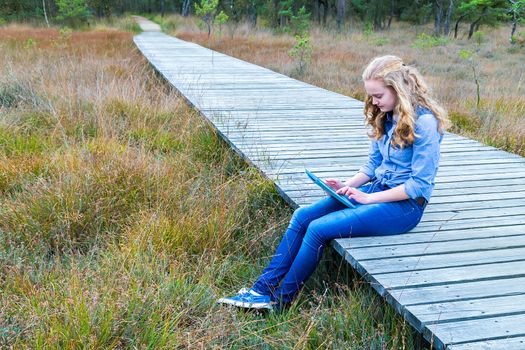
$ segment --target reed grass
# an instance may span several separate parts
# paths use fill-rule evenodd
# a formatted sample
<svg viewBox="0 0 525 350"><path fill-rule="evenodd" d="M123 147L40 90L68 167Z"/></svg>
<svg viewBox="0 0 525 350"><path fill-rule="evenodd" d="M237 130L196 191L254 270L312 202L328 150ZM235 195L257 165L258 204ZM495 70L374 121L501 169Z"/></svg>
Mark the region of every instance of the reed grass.
<svg viewBox="0 0 525 350"><path fill-rule="evenodd" d="M271 184L243 162L199 115L184 104L174 90L161 80L133 46L131 34L100 26L96 29L64 35L58 30L12 25L0 29L0 209L0 347L21 349L128 348L132 349L215 348L301 348L414 349L419 345L412 329L366 284L341 272L341 262L328 256L293 306L283 313L263 315L217 306L215 299L232 293L255 278L268 261L292 213Z"/></svg>

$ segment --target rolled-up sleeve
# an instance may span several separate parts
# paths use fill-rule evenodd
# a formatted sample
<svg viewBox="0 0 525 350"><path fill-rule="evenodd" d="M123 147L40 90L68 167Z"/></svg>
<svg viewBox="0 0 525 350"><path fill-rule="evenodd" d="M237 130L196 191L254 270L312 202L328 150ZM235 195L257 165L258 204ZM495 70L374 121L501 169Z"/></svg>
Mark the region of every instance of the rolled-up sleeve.
<svg viewBox="0 0 525 350"><path fill-rule="evenodd" d="M367 162L358 170L365 174L371 178L371 179L375 177L375 171L381 163L383 158L379 148L378 142L374 138L371 142L369 149L369 154Z"/></svg>
<svg viewBox="0 0 525 350"><path fill-rule="evenodd" d="M405 192L409 197L414 199L420 197L424 197L429 200L434 187L434 180L438 169L440 154L440 143L443 135L437 129L438 123L435 117L430 114L420 115L416 123L416 139L413 145L413 152L411 166L411 175L405 183Z"/></svg>

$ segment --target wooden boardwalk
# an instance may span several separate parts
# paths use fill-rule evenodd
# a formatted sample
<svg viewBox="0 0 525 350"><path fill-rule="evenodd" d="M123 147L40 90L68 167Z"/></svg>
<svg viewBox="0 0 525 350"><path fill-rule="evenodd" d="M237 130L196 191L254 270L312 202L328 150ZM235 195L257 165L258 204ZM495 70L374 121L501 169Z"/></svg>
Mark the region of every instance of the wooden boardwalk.
<svg viewBox="0 0 525 350"><path fill-rule="evenodd" d="M525 159L447 132L442 145L442 156L434 193L421 223L408 234L393 236L340 239L333 242L333 247L437 349L463 350L472 349L525 349ZM295 207L312 203L325 195L304 175L304 166L321 176L347 178L354 174L366 159L369 143L363 123L363 102L307 84L263 68L161 33L149 32L135 36L135 43L152 65L197 109L214 125L222 136L239 154L273 180L283 197Z"/></svg>

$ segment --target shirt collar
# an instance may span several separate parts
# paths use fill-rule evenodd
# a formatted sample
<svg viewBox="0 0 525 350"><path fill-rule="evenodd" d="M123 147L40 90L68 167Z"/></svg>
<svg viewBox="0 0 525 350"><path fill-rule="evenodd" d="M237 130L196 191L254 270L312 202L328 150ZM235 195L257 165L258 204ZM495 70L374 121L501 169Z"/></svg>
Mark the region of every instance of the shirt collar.
<svg viewBox="0 0 525 350"><path fill-rule="evenodd" d="M386 121L392 123L394 122L393 113L391 110L390 112L386 112Z"/></svg>

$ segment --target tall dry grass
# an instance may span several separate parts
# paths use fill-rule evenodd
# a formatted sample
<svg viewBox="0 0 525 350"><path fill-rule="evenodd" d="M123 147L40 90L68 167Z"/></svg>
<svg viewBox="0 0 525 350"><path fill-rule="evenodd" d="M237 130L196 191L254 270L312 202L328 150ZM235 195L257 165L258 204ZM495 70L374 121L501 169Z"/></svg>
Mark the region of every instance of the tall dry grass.
<svg viewBox="0 0 525 350"><path fill-rule="evenodd" d="M297 63L287 54L294 44L294 39L288 34L275 34L267 29L252 29L247 23L234 25L220 33L216 30L210 39L198 26L197 20L171 17L171 33L183 39L194 42L321 87L362 100L365 94L360 75L368 62L375 56L393 54L400 56L408 63L416 66L423 74L436 96L444 105L449 112L452 123L450 130L517 154L525 155L525 71L523 67L525 60L525 48L510 45L508 41L509 27L491 28L482 27L483 32L475 39L468 41L464 36L465 28L460 29L460 38L435 41L421 34L432 33L432 28L425 26L414 26L404 23L394 23L391 30L373 33L363 31L360 23L352 23L344 34L314 26L311 30L313 50L312 58L307 70L302 76L297 76ZM472 66L473 64L480 79L480 90L481 103L478 110L476 87ZM474 54L472 64L460 56L460 50L468 50Z"/></svg>
<svg viewBox="0 0 525 350"><path fill-rule="evenodd" d="M130 33L108 30L65 33L56 30L11 26L0 29L0 260L0 348L62 349L85 348L320 348L413 349L416 343L411 330L398 315L357 279L347 284L335 267L324 264L292 308L281 314L259 315L216 306L215 300L254 279L266 264L291 213L270 184L240 160L196 113L185 106L175 92L156 75L133 46Z"/></svg>

